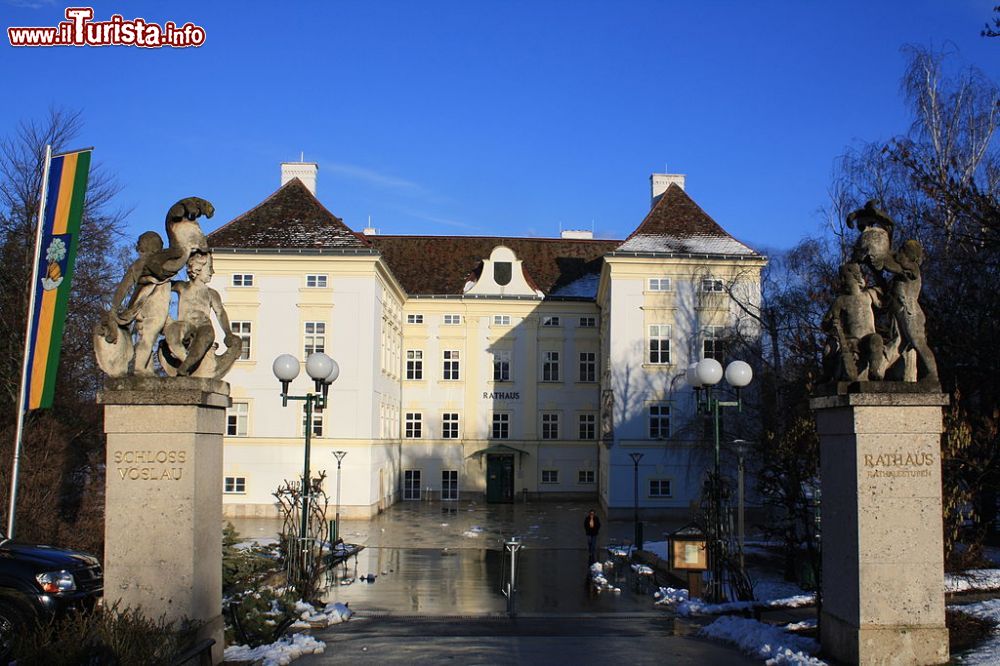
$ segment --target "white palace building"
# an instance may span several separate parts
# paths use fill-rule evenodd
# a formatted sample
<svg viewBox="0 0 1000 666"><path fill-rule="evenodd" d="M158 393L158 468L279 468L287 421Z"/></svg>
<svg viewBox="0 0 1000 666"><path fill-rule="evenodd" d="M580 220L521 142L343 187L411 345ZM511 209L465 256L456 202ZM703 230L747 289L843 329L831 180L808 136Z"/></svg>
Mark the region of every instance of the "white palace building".
<svg viewBox="0 0 1000 666"><path fill-rule="evenodd" d="M685 376L688 365L706 355L720 358L731 333L755 336L754 320L743 313L759 305L763 256L731 237L685 193L683 175L653 174L651 210L626 240L597 240L588 232L563 232L561 238L402 236L352 231L316 198L316 163L283 163L280 188L258 205L209 234L216 274L213 285L222 295L234 330L245 342L243 355L226 378L233 386L224 456L224 510L228 516L277 515L272 494L284 481L302 478L305 427L312 427L311 469L327 471L326 491L334 497L336 478L335 450L344 450L340 512L347 517L368 517L399 501L477 499L490 502L575 498L593 499L614 514L632 508L635 489L633 453L644 454L638 466L638 499L643 509L686 516L698 501L711 452ZM283 352L304 359L312 351L324 351L340 364L340 376L330 388L330 405L306 425L302 401L283 406L271 362ZM305 371L292 384L291 393L301 395L313 390Z"/></svg>

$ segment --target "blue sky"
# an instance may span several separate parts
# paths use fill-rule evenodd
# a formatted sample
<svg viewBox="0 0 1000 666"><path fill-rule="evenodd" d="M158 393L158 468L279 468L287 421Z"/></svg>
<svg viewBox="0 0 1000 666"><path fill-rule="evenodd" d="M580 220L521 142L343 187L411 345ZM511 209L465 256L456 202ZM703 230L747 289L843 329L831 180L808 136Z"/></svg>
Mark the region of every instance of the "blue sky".
<svg viewBox="0 0 1000 666"><path fill-rule="evenodd" d="M903 43L957 47L961 61L1000 81L1000 40L978 36L997 0L881 2L528 2L94 2L97 21L116 13L157 23L190 21L206 29L206 45L191 49L83 48L13 49L3 36L0 63L7 100L0 107L0 133L9 134L19 120L41 117L50 104L83 109L86 126L79 144L96 146L95 159L123 184L119 205L131 209L130 232L161 228L165 210L178 198L201 195L215 203L218 215L205 226L213 229L260 202L278 186L279 162L304 157L319 164L318 196L354 230L364 227L369 215L382 233L557 236L560 228L594 228L597 237L625 238L649 210L649 173L664 170L688 174L688 193L733 235L757 247L782 249L819 228L835 161L852 142L884 139L904 131L910 121L899 94ZM67 5L41 0L1 0L3 25L55 26Z"/></svg>

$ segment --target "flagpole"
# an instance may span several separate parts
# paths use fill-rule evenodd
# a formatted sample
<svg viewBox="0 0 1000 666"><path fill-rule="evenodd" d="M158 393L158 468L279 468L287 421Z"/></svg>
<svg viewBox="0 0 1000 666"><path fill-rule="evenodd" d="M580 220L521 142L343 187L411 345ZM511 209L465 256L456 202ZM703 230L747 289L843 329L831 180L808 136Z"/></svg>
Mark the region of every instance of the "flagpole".
<svg viewBox="0 0 1000 666"><path fill-rule="evenodd" d="M20 391L17 408L18 412L10 490L9 510L6 537L11 540L15 537L16 519L16 506L21 449L26 407L27 376L29 360L31 327L35 305L41 247L41 240L46 203L50 165L52 157L51 145L47 145L40 197L32 274L30 285L30 295L27 316Z"/></svg>

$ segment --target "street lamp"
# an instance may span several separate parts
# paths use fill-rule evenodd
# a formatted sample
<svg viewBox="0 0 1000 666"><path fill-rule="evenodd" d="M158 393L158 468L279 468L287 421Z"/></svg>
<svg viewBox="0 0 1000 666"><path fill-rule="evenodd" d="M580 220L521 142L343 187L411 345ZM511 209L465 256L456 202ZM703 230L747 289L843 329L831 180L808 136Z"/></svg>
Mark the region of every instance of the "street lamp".
<svg viewBox="0 0 1000 666"><path fill-rule="evenodd" d="M300 534L303 544L308 535L308 526L309 506L312 489L310 479L310 449L313 424L312 419L314 409L321 410L326 407L329 387L339 376L339 366L335 361L322 352L310 354L306 361L306 372L314 382L315 393L310 393L300 396L288 395L290 384L298 375L300 370L300 361L290 354L282 354L275 359L272 366L273 373L280 382L282 389L281 394L283 406L287 406L289 400L300 400L305 402L305 446L302 485L302 510Z"/></svg>
<svg viewBox="0 0 1000 666"><path fill-rule="evenodd" d="M688 383L694 388L698 413L707 414L713 416L714 434L714 477L712 483L712 489L714 512L714 538L712 544L712 598L717 601L724 601L722 554L722 504L720 446L720 427L721 409L731 407L742 408L741 389L749 385L752 380L753 374L750 365L742 361L733 361L726 368L724 372L721 364L713 358L706 358L695 364L691 364L687 371ZM736 390L736 401L721 400L715 387L724 376L729 385Z"/></svg>
<svg viewBox="0 0 1000 666"><path fill-rule="evenodd" d="M341 477L341 466L343 458L347 455L347 451L340 450L332 452L337 461L337 479L336 502L335 525L335 532L331 537L331 543L336 543L339 536L340 522Z"/></svg>
<svg viewBox="0 0 1000 666"><path fill-rule="evenodd" d="M638 486L638 469L639 463L644 454L635 452L629 454L634 464L634 542L636 550L642 550L643 544L643 537L641 524L639 522Z"/></svg>
<svg viewBox="0 0 1000 666"><path fill-rule="evenodd" d="M745 457L749 447L750 442L742 439L737 439L732 442L736 450L737 455L738 471L737 484L738 482L738 517L739 559L741 572L745 572L744 549L745 530L744 511L744 487Z"/></svg>

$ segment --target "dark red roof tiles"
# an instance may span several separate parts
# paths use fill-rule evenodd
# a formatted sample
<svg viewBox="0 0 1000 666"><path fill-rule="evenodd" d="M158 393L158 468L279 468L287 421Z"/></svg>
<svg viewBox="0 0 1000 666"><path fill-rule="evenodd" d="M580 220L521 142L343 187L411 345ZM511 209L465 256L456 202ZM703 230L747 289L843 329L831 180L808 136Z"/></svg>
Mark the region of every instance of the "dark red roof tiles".
<svg viewBox="0 0 1000 666"><path fill-rule="evenodd" d="M363 236L352 231L340 219L327 210L298 178L293 178L257 206L207 235L211 247L240 248L366 248L370 246Z"/></svg>

